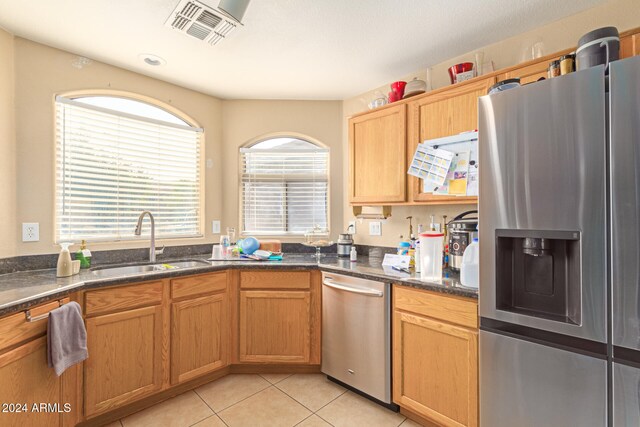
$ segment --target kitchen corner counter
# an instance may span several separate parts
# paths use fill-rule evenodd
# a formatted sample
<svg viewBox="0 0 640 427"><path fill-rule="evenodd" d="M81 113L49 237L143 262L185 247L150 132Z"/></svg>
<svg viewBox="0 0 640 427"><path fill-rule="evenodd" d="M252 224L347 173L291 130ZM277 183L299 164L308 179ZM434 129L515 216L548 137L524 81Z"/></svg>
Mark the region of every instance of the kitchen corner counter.
<svg viewBox="0 0 640 427"><path fill-rule="evenodd" d="M37 304L63 297L77 291L138 282L199 274L230 269L278 269L301 270L316 269L374 280L388 281L410 287L477 299L478 295L477 289L461 287L458 274L445 270L442 283L433 283L421 282L415 274L409 274L382 267L380 258L359 257L358 262L352 263L347 259L339 258L335 255L323 255L319 263L309 254L285 254L283 261L214 261L195 267L139 273L98 277L91 269L82 271L77 275L64 278L55 278L56 269L34 270L0 275L0 316L20 311ZM205 259L203 255L167 260L159 260L158 263L169 263L182 260Z"/></svg>

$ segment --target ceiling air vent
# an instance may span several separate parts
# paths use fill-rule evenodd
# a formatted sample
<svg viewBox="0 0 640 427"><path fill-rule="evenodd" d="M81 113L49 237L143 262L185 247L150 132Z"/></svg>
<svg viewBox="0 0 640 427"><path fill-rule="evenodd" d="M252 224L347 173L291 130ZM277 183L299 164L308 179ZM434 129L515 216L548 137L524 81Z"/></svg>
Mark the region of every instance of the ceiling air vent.
<svg viewBox="0 0 640 427"><path fill-rule="evenodd" d="M195 0L181 0L167 20L165 26L172 28L184 34L207 42L214 45L225 39L240 23L222 10L210 7L199 1Z"/></svg>

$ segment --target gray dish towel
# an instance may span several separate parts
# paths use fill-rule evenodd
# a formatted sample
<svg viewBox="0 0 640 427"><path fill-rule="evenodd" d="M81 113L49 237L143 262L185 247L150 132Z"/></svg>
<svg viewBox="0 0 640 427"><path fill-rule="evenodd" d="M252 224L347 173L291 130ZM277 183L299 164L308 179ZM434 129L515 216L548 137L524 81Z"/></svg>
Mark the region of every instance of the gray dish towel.
<svg viewBox="0 0 640 427"><path fill-rule="evenodd" d="M48 363L49 367L53 367L58 377L69 367L84 360L88 357L87 344L87 336L85 326L82 317L80 305L76 302L70 302L54 310L49 313L48 320L47 342L48 346Z"/></svg>

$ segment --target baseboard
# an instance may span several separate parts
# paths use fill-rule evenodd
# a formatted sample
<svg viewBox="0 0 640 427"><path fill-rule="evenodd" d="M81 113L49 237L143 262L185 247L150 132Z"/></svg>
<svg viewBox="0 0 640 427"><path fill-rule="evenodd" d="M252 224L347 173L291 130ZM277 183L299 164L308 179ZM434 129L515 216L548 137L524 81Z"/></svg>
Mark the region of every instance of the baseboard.
<svg viewBox="0 0 640 427"><path fill-rule="evenodd" d="M245 374L294 374L298 373L303 374L316 373L320 373L320 365L310 365L262 364L238 364L230 366L230 373Z"/></svg>
<svg viewBox="0 0 640 427"><path fill-rule="evenodd" d="M425 427L441 427L440 425L433 422L419 415L412 411L402 407L400 407L400 413L408 418Z"/></svg>

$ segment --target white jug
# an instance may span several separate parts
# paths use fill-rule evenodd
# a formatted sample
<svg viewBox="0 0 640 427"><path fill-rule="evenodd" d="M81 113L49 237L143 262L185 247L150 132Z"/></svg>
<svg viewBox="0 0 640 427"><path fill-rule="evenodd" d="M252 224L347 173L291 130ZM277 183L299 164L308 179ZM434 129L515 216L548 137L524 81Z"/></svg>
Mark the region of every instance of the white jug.
<svg viewBox="0 0 640 427"><path fill-rule="evenodd" d="M461 269L461 284L466 287L477 288L479 287L479 247L478 238L473 238L472 243L465 249L462 260Z"/></svg>

